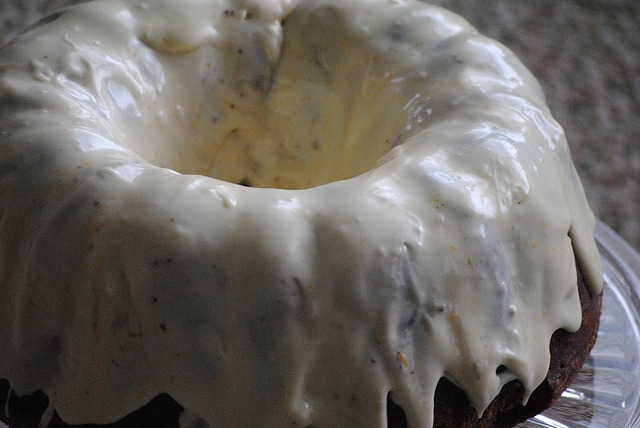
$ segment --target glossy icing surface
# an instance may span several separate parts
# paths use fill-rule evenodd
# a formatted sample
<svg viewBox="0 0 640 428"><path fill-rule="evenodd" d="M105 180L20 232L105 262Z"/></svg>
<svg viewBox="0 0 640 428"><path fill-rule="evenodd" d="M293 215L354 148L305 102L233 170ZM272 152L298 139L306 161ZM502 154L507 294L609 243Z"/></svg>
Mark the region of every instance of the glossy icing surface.
<svg viewBox="0 0 640 428"><path fill-rule="evenodd" d="M594 221L575 173L561 128L551 117L537 82L507 49L480 35L462 19L441 9L416 2L387 0L253 1L229 0L149 1L103 0L74 8L27 33L0 51L0 342L7 345L0 355L0 376L8 378L18 394L44 389L57 412L69 423L113 422L165 391L212 427L246 426L385 427L387 394L405 409L410 427L431 427L434 387L443 375L462 388L480 414L507 381L519 378L529 394L547 374L549 337L557 329L575 330L581 322L574 259L577 254L593 293L601 291L599 260L593 239Z"/></svg>

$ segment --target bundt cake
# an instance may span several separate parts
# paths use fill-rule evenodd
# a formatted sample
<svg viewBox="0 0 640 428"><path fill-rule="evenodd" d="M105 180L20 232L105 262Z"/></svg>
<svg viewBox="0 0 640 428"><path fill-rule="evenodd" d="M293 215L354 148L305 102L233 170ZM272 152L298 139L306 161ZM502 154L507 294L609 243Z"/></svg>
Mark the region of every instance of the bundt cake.
<svg viewBox="0 0 640 428"><path fill-rule="evenodd" d="M539 84L507 48L478 34L465 20L443 9L409 0L97 0L51 15L0 50L0 373L8 399L3 418L11 428L89 424L116 426L148 426L271 427L476 427L513 425L553 404L587 357L597 334L602 286L599 258L593 237L594 221L572 162L563 131L551 116Z"/></svg>

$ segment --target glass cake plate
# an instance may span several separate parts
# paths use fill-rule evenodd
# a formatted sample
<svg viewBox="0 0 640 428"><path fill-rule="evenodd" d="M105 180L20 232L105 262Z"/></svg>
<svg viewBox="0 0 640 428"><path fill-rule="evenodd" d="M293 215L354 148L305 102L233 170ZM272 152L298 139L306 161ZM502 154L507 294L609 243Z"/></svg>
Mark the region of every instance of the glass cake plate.
<svg viewBox="0 0 640 428"><path fill-rule="evenodd" d="M640 255L604 223L599 222L596 231L596 237L602 257L605 288L603 300L603 309L597 342L589 358L572 385L555 405L543 413L518 426L520 428L544 427L551 428L640 428Z"/></svg>
<svg viewBox="0 0 640 428"><path fill-rule="evenodd" d="M603 309L597 342L589 358L573 383L554 406L543 413L519 425L518 428L640 428L640 255L604 223L598 221L596 237L602 257L605 287ZM0 428L10 428L1 422Z"/></svg>

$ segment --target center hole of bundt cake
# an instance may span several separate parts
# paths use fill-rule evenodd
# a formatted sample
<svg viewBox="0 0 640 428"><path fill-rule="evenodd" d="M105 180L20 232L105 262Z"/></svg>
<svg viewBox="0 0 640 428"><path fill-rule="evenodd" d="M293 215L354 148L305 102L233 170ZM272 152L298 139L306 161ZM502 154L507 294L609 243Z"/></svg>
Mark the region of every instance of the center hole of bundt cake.
<svg viewBox="0 0 640 428"><path fill-rule="evenodd" d="M404 125L403 103L389 77L388 66L382 56L369 48L341 18L340 13L330 8L319 7L311 11L294 12L283 24L283 40L277 59L269 58L262 42L254 37L228 41L222 52L201 48L184 64L184 70L192 69L205 70L202 85L173 95L174 114L180 130L169 138L163 149L154 153L160 166L172 168L181 173L198 174L248 186L293 189L308 188L356 176L372 168L385 153L399 143Z"/></svg>

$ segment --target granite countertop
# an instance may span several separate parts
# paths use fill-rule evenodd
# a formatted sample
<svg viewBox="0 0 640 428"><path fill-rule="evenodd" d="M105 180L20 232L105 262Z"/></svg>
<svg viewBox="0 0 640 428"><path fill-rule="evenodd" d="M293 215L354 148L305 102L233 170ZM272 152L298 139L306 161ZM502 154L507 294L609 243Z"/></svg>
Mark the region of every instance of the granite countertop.
<svg viewBox="0 0 640 428"><path fill-rule="evenodd" d="M431 0L461 14L485 34L501 41L512 49L540 80L555 117L564 126L578 172L582 178L586 193L596 215L615 230L634 247L640 250L640 140L640 100L640 3L635 0L489 0ZM83 0L0 0L0 45L46 12Z"/></svg>

